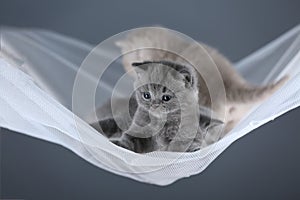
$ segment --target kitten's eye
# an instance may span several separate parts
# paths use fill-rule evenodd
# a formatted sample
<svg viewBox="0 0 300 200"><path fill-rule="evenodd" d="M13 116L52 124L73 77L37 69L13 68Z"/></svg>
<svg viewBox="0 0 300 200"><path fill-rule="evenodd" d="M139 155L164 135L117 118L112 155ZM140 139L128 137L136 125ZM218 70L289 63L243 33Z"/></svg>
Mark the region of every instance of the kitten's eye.
<svg viewBox="0 0 300 200"><path fill-rule="evenodd" d="M144 92L143 95L144 99L149 100L151 97L150 93L148 92Z"/></svg>
<svg viewBox="0 0 300 200"><path fill-rule="evenodd" d="M169 101L172 97L169 95L163 95L162 98L163 101Z"/></svg>

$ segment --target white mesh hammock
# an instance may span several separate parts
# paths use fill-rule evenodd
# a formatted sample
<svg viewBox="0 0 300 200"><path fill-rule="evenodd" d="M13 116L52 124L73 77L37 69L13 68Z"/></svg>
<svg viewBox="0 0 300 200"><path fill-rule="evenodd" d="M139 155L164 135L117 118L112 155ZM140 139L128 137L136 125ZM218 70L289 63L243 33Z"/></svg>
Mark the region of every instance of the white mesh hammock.
<svg viewBox="0 0 300 200"><path fill-rule="evenodd" d="M0 77L0 126L14 131L62 145L96 166L117 174L140 181L160 185L167 185L181 178L200 173L222 152L232 143L246 134L271 120L300 105L300 26L297 26L269 44L234 65L240 73L249 81L259 83L266 83L278 79L286 74L293 75L287 84L266 101L252 110L225 138L205 148L193 153L155 152L144 154L137 154L114 145L85 122L70 111L72 106L72 90L75 77L81 63L93 47L93 45L48 31L7 28L1 28ZM113 79L124 72L121 66L108 71L101 83L105 86L96 96L96 100L99 105L103 103L109 98L113 85ZM100 53L102 57L109 57L115 49L112 48Z"/></svg>

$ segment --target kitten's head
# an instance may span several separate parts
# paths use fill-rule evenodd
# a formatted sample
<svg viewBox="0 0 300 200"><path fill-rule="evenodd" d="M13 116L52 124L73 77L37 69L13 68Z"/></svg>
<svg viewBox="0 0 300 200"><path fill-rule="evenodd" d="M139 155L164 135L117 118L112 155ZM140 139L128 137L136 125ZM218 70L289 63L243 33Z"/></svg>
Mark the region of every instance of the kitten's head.
<svg viewBox="0 0 300 200"><path fill-rule="evenodd" d="M137 76L135 83L135 87L137 100L140 106L142 106L148 110L155 115L159 115L164 113L168 113L180 109L181 103L191 101L198 102L198 97L196 87L196 78L190 68L180 65L169 62L163 61L161 62L153 62L133 63L132 65L135 69Z"/></svg>

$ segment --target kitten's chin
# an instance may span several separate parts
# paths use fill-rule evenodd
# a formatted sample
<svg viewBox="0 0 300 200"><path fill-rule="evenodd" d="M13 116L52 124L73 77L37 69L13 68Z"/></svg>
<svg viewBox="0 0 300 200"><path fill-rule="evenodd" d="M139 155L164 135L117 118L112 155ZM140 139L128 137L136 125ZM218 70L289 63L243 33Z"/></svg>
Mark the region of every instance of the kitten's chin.
<svg viewBox="0 0 300 200"><path fill-rule="evenodd" d="M160 118L166 115L168 113L166 111L162 111L158 109L149 108L151 109L149 111L151 115L155 117Z"/></svg>

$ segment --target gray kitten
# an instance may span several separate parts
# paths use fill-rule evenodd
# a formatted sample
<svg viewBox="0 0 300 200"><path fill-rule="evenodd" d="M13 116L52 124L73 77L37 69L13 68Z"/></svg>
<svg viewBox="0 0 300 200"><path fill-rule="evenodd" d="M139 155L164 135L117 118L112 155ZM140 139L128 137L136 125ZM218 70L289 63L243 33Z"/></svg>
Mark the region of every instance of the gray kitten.
<svg viewBox="0 0 300 200"><path fill-rule="evenodd" d="M161 49L165 49L181 53L197 64L197 70L205 75L196 74L197 78L197 87L198 101L199 105L213 109L219 119L223 119L225 125L222 137L227 133L248 113L251 108L269 97L285 83L288 77L286 76L277 82L266 86L258 86L252 85L244 80L236 71L228 60L216 50L213 48L201 43L201 47L182 38L179 34L175 34L168 29L156 27L137 29L129 33L126 38L115 44L121 48L123 55L123 64L126 70L130 73L132 72L132 62L156 61L160 61L164 60L184 65L187 65L187 61L178 55ZM212 143L219 139L211 134L212 138L208 139L207 144ZM211 67L211 61L215 64L217 68L218 74ZM211 95L215 96L214 101L216 107L212 108ZM225 98L222 99L221 91L222 87L225 89ZM217 83L217 79L221 79L222 84ZM208 85L210 86L212 93L209 92ZM222 78L217 78L219 73Z"/></svg>
<svg viewBox="0 0 300 200"><path fill-rule="evenodd" d="M134 117L131 121L125 118L125 112L114 115L115 119L111 115L107 119L107 113L103 109L96 113L106 113L106 119L100 121L93 125L95 127L100 126L103 132L116 144L130 150L140 153L144 153L158 150L183 152L188 151L195 151L201 148L204 138L208 130L212 131L212 128L223 123L216 119L211 119L211 112L207 109L198 106L197 80L194 72L192 68L177 64L162 61L160 62L153 62L133 63L137 74L137 78L134 84L135 92L129 101L129 109L130 115ZM126 108L126 104L119 99L117 106L123 105L122 109ZM126 129L124 133L118 128L121 124Z"/></svg>
<svg viewBox="0 0 300 200"><path fill-rule="evenodd" d="M200 148L205 129L214 123L201 123L199 128L199 117L200 115L198 105L197 84L197 80L191 68L169 62L159 61L161 62L152 62L134 63L133 65L136 69L137 78L134 84L136 90L135 94L138 106L131 125L127 131L122 136L120 140L115 141L115 143L126 148L141 153L161 150L182 152L187 151L194 151Z"/></svg>
<svg viewBox="0 0 300 200"><path fill-rule="evenodd" d="M102 113L102 120L93 124L95 127L101 125L109 138L117 138L112 140L119 145L137 152L147 152L155 150L180 151L192 151L206 146L217 141L227 133L248 113L251 108L269 97L283 85L288 78L287 76L275 83L264 86L258 86L252 85L245 81L236 71L228 60L216 50L204 44L200 43L205 53L199 54L199 45L195 45L188 42L178 35L174 35L170 30L162 28L144 28L130 32L125 39L115 43L121 48L123 55L123 64L126 70L130 73L135 72L136 81L141 87L143 80L149 83L153 82L157 84L167 86L168 92L172 94L175 84L180 89L179 96L175 95L178 101L183 103L180 107L181 115L180 119L186 121L180 121L181 126L179 132L177 123L173 123L171 119L178 120L179 113L175 111L163 112L160 115L147 109L149 106L144 105L137 93L131 102L129 110L133 119L129 117L124 117L124 108L128 109L127 105L117 104L119 112L118 119L114 119L105 114L106 112L97 112L97 114ZM190 59L187 61L192 61L198 64L197 70L205 74L196 73L185 59L171 52L160 49L170 49L183 54ZM181 71L182 77L170 72L165 75L165 66L168 65L166 61L173 64L174 68L177 72ZM211 60L216 65L218 73L221 75L222 84L217 83L218 76L211 68ZM220 136L220 126L216 126L222 123L216 119L224 120L224 128ZM225 88L225 99L222 99L222 95L218 96L222 89L221 85ZM216 96L214 104L218 107L212 107L211 95ZM175 100L172 109L179 109L178 105ZM168 126L171 131L174 128L170 135L166 130ZM210 121L212 113L216 113L213 118L212 123ZM144 124L146 128L137 132ZM162 98L162 91L156 96ZM126 129L117 128L119 124ZM154 89L154 85L147 88ZM208 91L208 84L212 90ZM131 126L137 122L138 126ZM140 63L132 66L134 62ZM176 137L173 138L175 132L177 132ZM194 141L190 141L194 136ZM198 123L195 122L198 117ZM135 137L137 133L141 134ZM199 127L197 130L196 123Z"/></svg>

